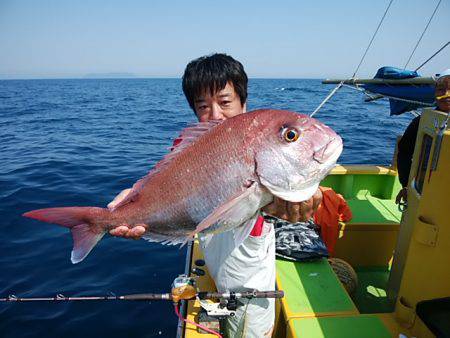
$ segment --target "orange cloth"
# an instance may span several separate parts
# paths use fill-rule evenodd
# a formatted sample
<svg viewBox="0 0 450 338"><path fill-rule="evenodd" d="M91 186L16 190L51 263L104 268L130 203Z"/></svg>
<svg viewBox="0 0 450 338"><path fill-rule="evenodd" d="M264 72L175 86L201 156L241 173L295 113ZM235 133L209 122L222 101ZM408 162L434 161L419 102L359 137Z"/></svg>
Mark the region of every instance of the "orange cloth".
<svg viewBox="0 0 450 338"><path fill-rule="evenodd" d="M342 195L338 194L330 188L323 187L319 187L323 196L321 204L318 206L317 210L314 214L314 220L316 224L320 226L321 232L321 236L331 256L334 256L334 252L339 233L339 222L345 222L351 220L352 216L351 210Z"/></svg>

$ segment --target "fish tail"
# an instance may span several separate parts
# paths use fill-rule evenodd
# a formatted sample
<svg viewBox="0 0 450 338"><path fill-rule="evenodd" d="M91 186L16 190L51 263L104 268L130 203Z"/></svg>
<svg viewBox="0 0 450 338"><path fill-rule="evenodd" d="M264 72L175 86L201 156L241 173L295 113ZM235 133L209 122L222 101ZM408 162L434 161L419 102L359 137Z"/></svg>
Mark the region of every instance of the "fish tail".
<svg viewBox="0 0 450 338"><path fill-rule="evenodd" d="M23 214L23 216L45 222L59 225L70 229L73 237L73 249L71 255L71 260L73 264L81 262L101 239L107 231L107 226L111 212L107 209L92 207L62 207L58 208L51 208L34 210Z"/></svg>

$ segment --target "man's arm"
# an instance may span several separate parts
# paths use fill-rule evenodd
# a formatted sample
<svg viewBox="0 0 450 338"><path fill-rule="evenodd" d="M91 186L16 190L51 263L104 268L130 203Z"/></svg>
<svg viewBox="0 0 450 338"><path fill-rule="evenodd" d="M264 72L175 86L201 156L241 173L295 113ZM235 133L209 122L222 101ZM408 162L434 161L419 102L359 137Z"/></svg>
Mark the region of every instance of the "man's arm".
<svg viewBox="0 0 450 338"><path fill-rule="evenodd" d="M350 221L352 218L352 213L350 208L348 204L344 198L341 194L337 194L337 196L339 199L339 203L338 212L340 216L340 217L339 221L346 222Z"/></svg>
<svg viewBox="0 0 450 338"><path fill-rule="evenodd" d="M277 197L274 197L274 201L270 204L263 208L263 211L269 214L274 216L288 221L292 223L300 222L304 222L310 219L315 211L318 207L322 200L322 193L319 188L315 193L309 200L301 202L289 202L281 199Z"/></svg>
<svg viewBox="0 0 450 338"><path fill-rule="evenodd" d="M418 129L420 121L420 116L413 119L406 129L398 144L397 164L397 168L399 180L402 186L402 188L397 195L395 201L398 205L402 200L406 202L407 200L407 187L412 161Z"/></svg>

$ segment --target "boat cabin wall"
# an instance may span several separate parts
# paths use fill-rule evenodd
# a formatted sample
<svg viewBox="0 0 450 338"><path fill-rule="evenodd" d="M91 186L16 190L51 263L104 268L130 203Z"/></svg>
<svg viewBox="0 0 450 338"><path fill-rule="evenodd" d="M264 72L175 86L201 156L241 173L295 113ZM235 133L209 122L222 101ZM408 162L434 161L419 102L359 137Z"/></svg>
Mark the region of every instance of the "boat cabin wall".
<svg viewBox="0 0 450 338"><path fill-rule="evenodd" d="M415 329L415 325L419 325L420 321L416 312L417 304L421 301L446 297L450 297L450 227L448 190L450 186L450 131L448 126L440 130L449 114L429 109L425 109L422 115L418 132L408 188L408 208L403 217L390 282L390 294L396 296L397 302L395 312L398 320L407 326L411 327L414 334L419 334L419 328ZM399 280L400 286L397 293L395 287Z"/></svg>

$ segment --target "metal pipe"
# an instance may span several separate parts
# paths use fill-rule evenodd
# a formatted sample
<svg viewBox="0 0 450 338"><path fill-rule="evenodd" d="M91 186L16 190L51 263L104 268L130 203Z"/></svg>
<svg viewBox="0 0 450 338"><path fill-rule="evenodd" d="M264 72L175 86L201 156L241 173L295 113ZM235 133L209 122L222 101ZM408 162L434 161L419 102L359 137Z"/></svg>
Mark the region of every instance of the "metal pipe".
<svg viewBox="0 0 450 338"><path fill-rule="evenodd" d="M436 82L433 77L416 77L418 78L402 79L376 79L378 78L370 79L327 79L322 81L322 84L337 84L341 83L349 85L364 84L378 84L401 85L434 85Z"/></svg>

